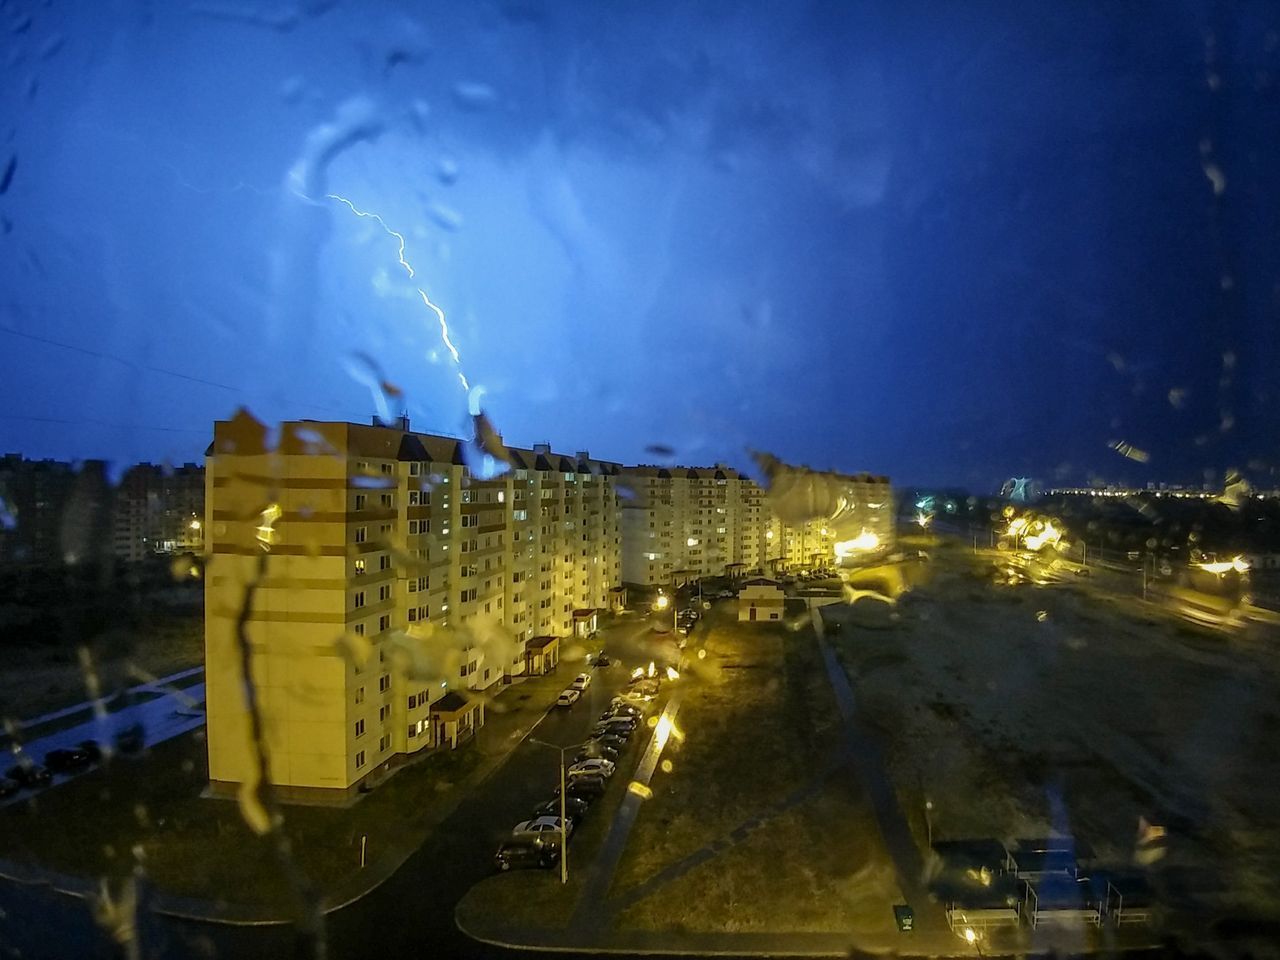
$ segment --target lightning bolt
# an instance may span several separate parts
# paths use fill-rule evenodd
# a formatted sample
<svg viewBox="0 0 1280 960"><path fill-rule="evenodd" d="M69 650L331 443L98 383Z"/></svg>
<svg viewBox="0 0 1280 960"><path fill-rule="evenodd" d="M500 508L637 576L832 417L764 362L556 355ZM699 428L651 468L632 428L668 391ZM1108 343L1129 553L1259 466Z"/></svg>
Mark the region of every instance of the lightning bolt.
<svg viewBox="0 0 1280 960"><path fill-rule="evenodd" d="M327 194L326 198L343 203L355 216L375 220L386 233L398 242L397 258L410 279L415 279L416 273L405 257L406 241L402 234L392 229L379 214L358 209L349 199L335 194ZM471 387L461 368L460 355L452 340L444 311L430 299L426 291L420 286L414 285L426 307L430 309L438 319L442 341L448 350L457 369L457 376L464 390L471 392Z"/></svg>

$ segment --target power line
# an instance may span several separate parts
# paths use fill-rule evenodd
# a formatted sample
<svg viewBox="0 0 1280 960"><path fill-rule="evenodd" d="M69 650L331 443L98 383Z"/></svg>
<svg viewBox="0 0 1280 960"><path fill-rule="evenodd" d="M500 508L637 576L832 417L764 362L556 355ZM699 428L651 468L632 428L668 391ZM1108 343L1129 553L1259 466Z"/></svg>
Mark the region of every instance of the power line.
<svg viewBox="0 0 1280 960"><path fill-rule="evenodd" d="M136 370L145 370L166 375L185 380L234 392L248 392L234 386L147 364L141 364L120 356L32 334L4 325L0 324L0 331L29 340L120 363Z"/></svg>
<svg viewBox="0 0 1280 960"><path fill-rule="evenodd" d="M93 357L114 361L135 370L145 370L220 389L244 396L258 391L215 381L152 365L139 363L117 355L25 332L0 323L0 331L22 338L47 345L54 346ZM318 403L308 402L304 404L315 409L346 416L348 411ZM46 422L61 422L53 419ZM178 429L176 428L153 428L157 429Z"/></svg>
<svg viewBox="0 0 1280 960"><path fill-rule="evenodd" d="M180 427L137 424L121 424L90 418L68 419L22 415L0 414L0 419L7 420L18 420L30 422L71 425L89 424L123 430L146 430L181 433L196 433L211 435L211 428L184 428Z"/></svg>

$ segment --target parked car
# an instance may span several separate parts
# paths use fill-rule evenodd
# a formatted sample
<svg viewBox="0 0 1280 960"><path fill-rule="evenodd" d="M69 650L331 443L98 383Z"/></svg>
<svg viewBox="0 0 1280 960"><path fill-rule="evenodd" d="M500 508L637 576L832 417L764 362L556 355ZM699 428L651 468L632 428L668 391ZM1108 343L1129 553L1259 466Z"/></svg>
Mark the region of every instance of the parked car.
<svg viewBox="0 0 1280 960"><path fill-rule="evenodd" d="M46 785L51 781L52 776L49 770L38 764L29 762L16 764L5 773L7 777L22 787L29 788L34 788Z"/></svg>
<svg viewBox="0 0 1280 960"><path fill-rule="evenodd" d="M92 761L88 753L80 747L62 748L49 751L44 757L44 765L50 770L56 772L64 772L77 770L89 765Z"/></svg>
<svg viewBox="0 0 1280 960"><path fill-rule="evenodd" d="M622 710L612 707L594 719L596 723L603 723L612 719L622 718L623 719L634 719L638 724L640 720L639 714L631 713L630 710Z"/></svg>
<svg viewBox="0 0 1280 960"><path fill-rule="evenodd" d="M495 866L501 871L508 871L514 868L534 868L547 869L558 864L560 855L558 846L543 843L536 841L508 840L500 846L494 857Z"/></svg>
<svg viewBox="0 0 1280 960"><path fill-rule="evenodd" d="M602 776L607 779L611 777L615 770L615 765L610 761L602 759L590 759L577 762L570 766L566 772L567 776L571 778L586 776Z"/></svg>
<svg viewBox="0 0 1280 960"><path fill-rule="evenodd" d="M5 799L12 796L17 793L22 789L21 785L15 781L6 777L0 779L0 799Z"/></svg>
<svg viewBox="0 0 1280 960"><path fill-rule="evenodd" d="M612 716L606 719L598 721L593 730L601 732L617 733L628 736L635 730L639 722L636 717L624 716Z"/></svg>
<svg viewBox="0 0 1280 960"><path fill-rule="evenodd" d="M585 692L589 687L591 683L591 675L588 673L579 673L572 682L571 687L580 692Z"/></svg>
<svg viewBox="0 0 1280 960"><path fill-rule="evenodd" d="M573 779L566 784L566 796L577 796L592 800L602 795L605 791L607 783L604 778L587 776ZM554 796L559 797L560 789L557 785Z"/></svg>
<svg viewBox="0 0 1280 960"><path fill-rule="evenodd" d="M593 729L590 735L592 739L607 737L624 744L630 740L635 728L626 726L608 726L598 723ZM614 742L609 742L609 746L614 746Z"/></svg>
<svg viewBox="0 0 1280 960"><path fill-rule="evenodd" d="M540 840L544 843L558 844L562 833L560 817L556 816L542 816L520 822L512 830L512 839ZM572 817L565 821L564 834L571 837L574 827Z"/></svg>
<svg viewBox="0 0 1280 960"><path fill-rule="evenodd" d="M623 695L613 697L610 703L610 709L616 712L624 709L632 715L637 717L641 715L645 712L646 706L645 702L640 700Z"/></svg>
<svg viewBox="0 0 1280 960"><path fill-rule="evenodd" d="M621 752L625 747L627 742L627 738L610 732L599 732L592 735L587 741L587 745L596 744L611 749L616 752Z"/></svg>
<svg viewBox="0 0 1280 960"><path fill-rule="evenodd" d="M575 762L591 759L604 759L616 763L619 753L618 749L602 744L598 741L588 741L578 753L575 758Z"/></svg>
<svg viewBox="0 0 1280 960"><path fill-rule="evenodd" d="M571 707L580 699L581 695L580 691L576 689L570 688L563 691L558 697L555 706L567 708Z"/></svg>
<svg viewBox="0 0 1280 960"><path fill-rule="evenodd" d="M90 762L100 762L103 757L103 752L101 744L94 740L89 740L81 741L77 746L84 751L89 758Z"/></svg>
<svg viewBox="0 0 1280 960"><path fill-rule="evenodd" d="M582 817L588 810L590 803L588 799L581 797L567 794L564 801L566 815L574 822L579 822ZM533 818L550 817L558 817L560 813L560 800L557 796L540 804L532 813Z"/></svg>

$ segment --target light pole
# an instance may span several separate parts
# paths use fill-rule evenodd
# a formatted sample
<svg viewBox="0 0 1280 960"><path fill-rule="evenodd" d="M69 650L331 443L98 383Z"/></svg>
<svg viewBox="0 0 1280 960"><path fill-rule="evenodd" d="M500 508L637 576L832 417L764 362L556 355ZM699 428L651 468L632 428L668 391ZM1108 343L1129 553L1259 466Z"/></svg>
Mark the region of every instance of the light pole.
<svg viewBox="0 0 1280 960"><path fill-rule="evenodd" d="M568 856L567 841L566 790L566 768L564 756L566 750L573 749L582 744L573 744L566 746L561 746L529 737L528 742L550 748L559 752L560 756L559 766L560 778L560 817L561 825L560 829L561 837L560 857L561 865L561 884L567 884L567 866Z"/></svg>
<svg viewBox="0 0 1280 960"><path fill-rule="evenodd" d="M925 814L927 837L927 846L932 851L932 829L931 814L933 809L933 805L931 800L926 799L925 804Z"/></svg>

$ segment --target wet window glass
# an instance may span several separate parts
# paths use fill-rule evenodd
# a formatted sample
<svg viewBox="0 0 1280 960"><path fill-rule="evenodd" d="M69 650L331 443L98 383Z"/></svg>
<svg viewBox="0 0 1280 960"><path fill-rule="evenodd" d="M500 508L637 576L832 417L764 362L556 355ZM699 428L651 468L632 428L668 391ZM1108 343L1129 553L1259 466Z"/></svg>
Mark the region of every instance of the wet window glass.
<svg viewBox="0 0 1280 960"><path fill-rule="evenodd" d="M14 957L481 957L557 948L589 954L1267 955L1280 930L1276 641L1280 632L1280 252L1280 9L1268 4L608 3L505 0L424 5L394 0L193 0L177 3L0 0L0 800L0 952Z"/></svg>

